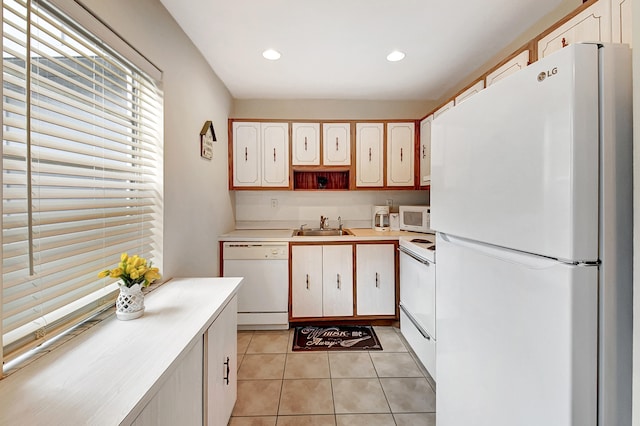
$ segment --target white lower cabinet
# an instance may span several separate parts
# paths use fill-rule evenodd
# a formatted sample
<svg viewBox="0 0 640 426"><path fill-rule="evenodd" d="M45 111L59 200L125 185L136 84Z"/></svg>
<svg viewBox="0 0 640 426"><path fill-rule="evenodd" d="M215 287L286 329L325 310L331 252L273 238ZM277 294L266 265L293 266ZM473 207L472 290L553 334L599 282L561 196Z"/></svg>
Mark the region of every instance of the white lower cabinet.
<svg viewBox="0 0 640 426"><path fill-rule="evenodd" d="M207 331L204 336L204 357L206 378L205 399L206 424L210 426L226 426L229 420L237 397L237 296L234 296ZM177 424L187 424L185 423L173 423Z"/></svg>
<svg viewBox="0 0 640 426"><path fill-rule="evenodd" d="M356 311L358 316L369 315L396 315L396 284L395 261L395 244L356 244L356 283L357 305Z"/></svg>
<svg viewBox="0 0 640 426"><path fill-rule="evenodd" d="M131 425L138 426L202 425L203 407L202 391L203 387L203 365L202 361L203 347L200 339L189 351Z"/></svg>
<svg viewBox="0 0 640 426"><path fill-rule="evenodd" d="M291 245L291 284L292 310L291 314L292 318L335 316L353 316L353 245Z"/></svg>
<svg viewBox="0 0 640 426"><path fill-rule="evenodd" d="M136 426L155 426L192 425L227 426L237 395L237 296L234 296L227 304L204 334L187 353L132 424Z"/></svg>
<svg viewBox="0 0 640 426"><path fill-rule="evenodd" d="M333 245L331 246L323 246L323 251L322 258L323 266L322 270L323 274L323 316L353 316L353 249L351 245Z"/></svg>

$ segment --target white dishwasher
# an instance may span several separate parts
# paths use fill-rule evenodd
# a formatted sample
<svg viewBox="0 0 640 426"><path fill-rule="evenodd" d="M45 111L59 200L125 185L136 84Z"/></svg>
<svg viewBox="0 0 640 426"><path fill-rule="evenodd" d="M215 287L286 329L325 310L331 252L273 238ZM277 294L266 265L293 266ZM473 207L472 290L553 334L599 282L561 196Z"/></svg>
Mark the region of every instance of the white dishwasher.
<svg viewBox="0 0 640 426"><path fill-rule="evenodd" d="M245 277L238 293L238 329L288 329L289 272L288 259L288 242L223 242L223 277Z"/></svg>

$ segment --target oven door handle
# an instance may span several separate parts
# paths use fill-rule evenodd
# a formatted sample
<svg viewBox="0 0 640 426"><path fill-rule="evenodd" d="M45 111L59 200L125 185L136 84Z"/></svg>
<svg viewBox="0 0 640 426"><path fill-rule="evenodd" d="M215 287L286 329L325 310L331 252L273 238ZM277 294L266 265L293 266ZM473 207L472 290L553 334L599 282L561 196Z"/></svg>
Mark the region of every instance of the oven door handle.
<svg viewBox="0 0 640 426"><path fill-rule="evenodd" d="M431 340L431 336L425 331L423 329L417 322L413 316L409 313L405 306L401 302L399 305L400 308L407 317L413 324L423 337L428 340Z"/></svg>
<svg viewBox="0 0 640 426"><path fill-rule="evenodd" d="M429 266L432 264L428 260L418 257L412 252L408 250L401 246L399 246L398 249L400 252L405 254L409 256L415 260L427 266Z"/></svg>

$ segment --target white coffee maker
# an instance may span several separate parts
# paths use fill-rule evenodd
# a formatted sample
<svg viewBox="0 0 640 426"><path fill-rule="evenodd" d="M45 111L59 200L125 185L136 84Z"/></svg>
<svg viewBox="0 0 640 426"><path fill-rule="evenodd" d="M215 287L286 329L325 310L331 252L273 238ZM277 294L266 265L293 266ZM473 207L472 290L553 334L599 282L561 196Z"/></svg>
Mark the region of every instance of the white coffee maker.
<svg viewBox="0 0 640 426"><path fill-rule="evenodd" d="M379 231L389 231L389 212L390 214L389 206L373 206L372 211L372 229Z"/></svg>

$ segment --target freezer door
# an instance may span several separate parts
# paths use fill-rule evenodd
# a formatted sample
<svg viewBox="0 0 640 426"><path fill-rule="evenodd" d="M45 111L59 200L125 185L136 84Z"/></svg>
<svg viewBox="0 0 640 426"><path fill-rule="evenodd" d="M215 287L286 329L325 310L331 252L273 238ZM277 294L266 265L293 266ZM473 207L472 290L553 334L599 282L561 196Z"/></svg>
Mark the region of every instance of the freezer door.
<svg viewBox="0 0 640 426"><path fill-rule="evenodd" d="M438 374L436 411L438 426L538 426L543 425L596 426L597 413L597 266L572 266L541 257L523 254L438 235L438 260L436 272L437 328L438 340L436 349Z"/></svg>
<svg viewBox="0 0 640 426"><path fill-rule="evenodd" d="M572 45L541 60L487 88L434 120L432 129L431 227L436 231L555 258L582 261L597 260L598 253L598 54L596 45Z"/></svg>

